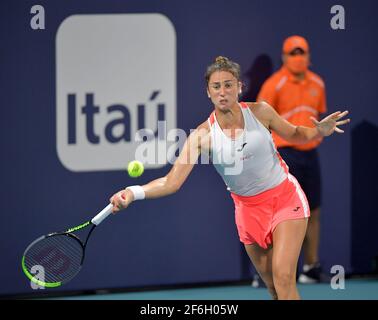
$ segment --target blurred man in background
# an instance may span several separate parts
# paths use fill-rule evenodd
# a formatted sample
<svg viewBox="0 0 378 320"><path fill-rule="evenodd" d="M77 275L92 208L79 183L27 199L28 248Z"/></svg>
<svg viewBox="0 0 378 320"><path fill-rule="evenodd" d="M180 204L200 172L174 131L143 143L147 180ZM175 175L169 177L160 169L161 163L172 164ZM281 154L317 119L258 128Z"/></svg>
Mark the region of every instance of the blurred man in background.
<svg viewBox="0 0 378 320"><path fill-rule="evenodd" d="M320 76L309 70L310 60L309 45L304 37L296 36L291 36L284 41L282 54L283 66L269 78L264 83L258 96L258 101L267 101L283 118L296 125L314 127L310 117L318 119L322 113L326 112L326 102L325 85ZM318 252L320 229L321 185L321 178L317 147L321 143L321 139L304 144L294 144L286 141L272 131L273 138L280 154L289 167L293 175L297 178L309 201L311 213L303 247L304 255L304 265L298 279L299 283L313 283L326 281L327 277L323 274L319 261Z"/></svg>

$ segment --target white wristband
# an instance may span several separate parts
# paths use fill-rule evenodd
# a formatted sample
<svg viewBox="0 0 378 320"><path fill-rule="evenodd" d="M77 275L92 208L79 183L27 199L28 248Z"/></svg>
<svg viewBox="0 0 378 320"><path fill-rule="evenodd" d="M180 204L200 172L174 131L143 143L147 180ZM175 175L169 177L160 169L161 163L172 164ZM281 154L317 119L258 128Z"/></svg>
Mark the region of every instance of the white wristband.
<svg viewBox="0 0 378 320"><path fill-rule="evenodd" d="M140 185L136 185L134 186L130 186L126 188L132 192L134 196L134 200L141 200L145 199L145 193L143 189Z"/></svg>

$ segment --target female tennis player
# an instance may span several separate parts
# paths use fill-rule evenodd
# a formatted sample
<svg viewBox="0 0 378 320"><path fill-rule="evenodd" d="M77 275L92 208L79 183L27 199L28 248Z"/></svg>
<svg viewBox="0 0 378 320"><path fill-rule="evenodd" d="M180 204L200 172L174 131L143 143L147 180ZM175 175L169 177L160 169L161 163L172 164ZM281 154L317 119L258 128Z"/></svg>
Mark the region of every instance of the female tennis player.
<svg viewBox="0 0 378 320"><path fill-rule="evenodd" d="M288 168L275 148L270 132L271 129L288 141L304 143L330 135L334 132L343 133L337 126L349 123L349 119L341 120L349 111L336 112L319 121L313 118L314 127L294 126L279 116L273 108L266 103L246 103L237 101L242 87L240 76L240 66L226 57L217 57L214 63L208 67L205 75L208 95L214 105L214 110L208 119L198 126L187 139L179 156L168 174L143 186L131 186L114 194L109 201L114 205L113 213L128 207L132 201L163 197L177 192L186 180L200 154L205 152L210 154L214 166L225 182L235 205L235 218L239 237L256 269L265 283L273 299L299 299L296 283L296 273L298 260L310 213L306 197L296 179L289 173Z"/></svg>

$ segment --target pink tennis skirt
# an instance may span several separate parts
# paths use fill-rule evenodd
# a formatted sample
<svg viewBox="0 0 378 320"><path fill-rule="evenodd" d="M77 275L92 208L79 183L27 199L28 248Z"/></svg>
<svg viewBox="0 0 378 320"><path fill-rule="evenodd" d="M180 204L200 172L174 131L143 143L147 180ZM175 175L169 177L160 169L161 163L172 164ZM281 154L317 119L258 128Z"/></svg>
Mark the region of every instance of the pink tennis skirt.
<svg viewBox="0 0 378 320"><path fill-rule="evenodd" d="M243 244L251 244L256 243L261 247L265 249L271 244L273 239L272 235L277 225L281 222L286 220L307 218L311 215L307 199L303 191L295 177L288 173L288 177L282 183L275 187L253 196L242 196L231 193L235 206L235 219L240 240Z"/></svg>

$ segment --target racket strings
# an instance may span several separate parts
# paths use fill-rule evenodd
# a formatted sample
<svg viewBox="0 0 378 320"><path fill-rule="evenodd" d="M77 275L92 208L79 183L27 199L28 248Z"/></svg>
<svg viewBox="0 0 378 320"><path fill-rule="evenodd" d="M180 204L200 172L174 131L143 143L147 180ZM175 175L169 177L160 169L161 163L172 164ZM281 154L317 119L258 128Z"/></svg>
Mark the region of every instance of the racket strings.
<svg viewBox="0 0 378 320"><path fill-rule="evenodd" d="M38 274L38 280L48 283L65 282L74 277L81 268L83 253L83 249L81 243L76 239L70 236L64 234L62 235L54 235L42 239L33 244L25 253L25 265L30 274L33 274L32 269L35 266L42 266L43 273Z"/></svg>
<svg viewBox="0 0 378 320"><path fill-rule="evenodd" d="M43 267L45 282L60 282L64 278L72 276L69 270L68 265L69 262L71 265L72 258L76 253L76 248L71 245L66 243L65 246L64 251L57 248L61 247L60 240L59 242L55 241L55 237L51 237L50 241L50 245L40 251L33 251L29 253L30 257L31 267L34 265L39 265ZM56 275L61 274L61 277ZM71 268L75 268L73 265ZM27 262L26 265L29 267Z"/></svg>

